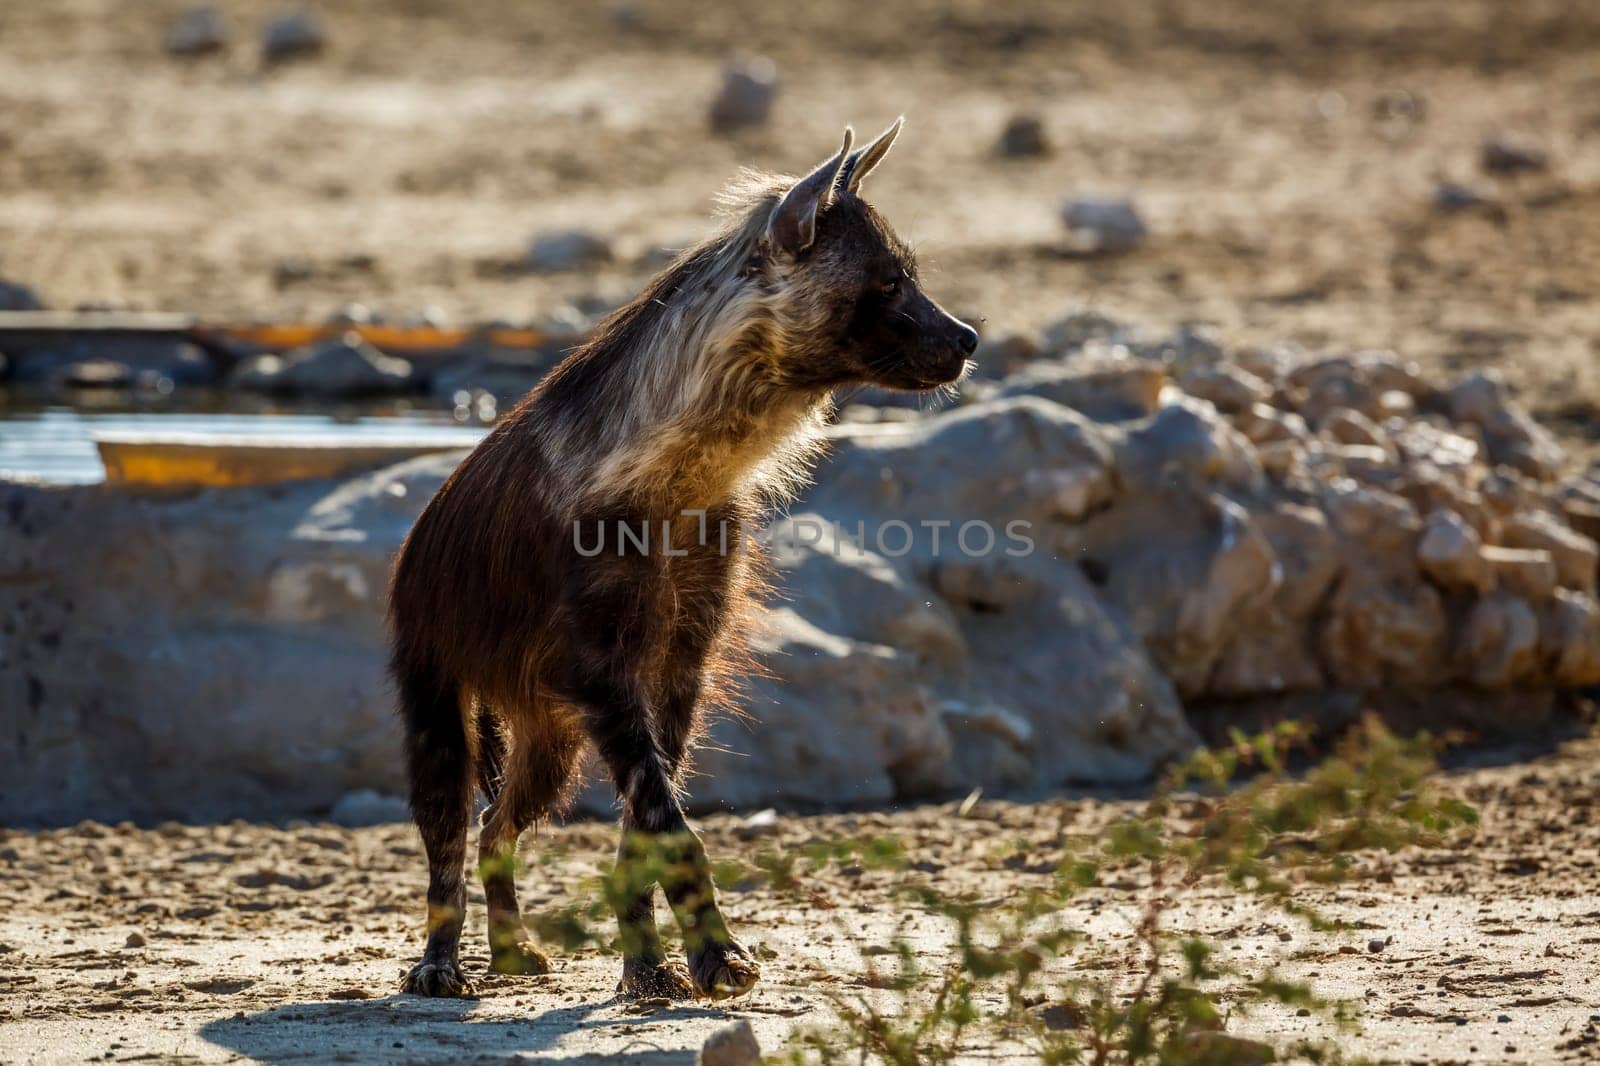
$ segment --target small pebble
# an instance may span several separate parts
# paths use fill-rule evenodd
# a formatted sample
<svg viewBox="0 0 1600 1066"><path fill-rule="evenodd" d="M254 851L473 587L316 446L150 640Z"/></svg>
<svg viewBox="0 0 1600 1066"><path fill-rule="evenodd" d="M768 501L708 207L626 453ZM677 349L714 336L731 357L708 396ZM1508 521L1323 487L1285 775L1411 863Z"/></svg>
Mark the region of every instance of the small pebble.
<svg viewBox="0 0 1600 1066"><path fill-rule="evenodd" d="M1502 135L1490 138L1483 143L1480 156L1480 165L1485 172L1501 175L1545 171L1548 167L1548 155L1542 148L1520 137Z"/></svg>
<svg viewBox="0 0 1600 1066"><path fill-rule="evenodd" d="M761 1060L761 1049L749 1021L741 1019L716 1030L706 1040L697 1059L699 1066L756 1066Z"/></svg>
<svg viewBox="0 0 1600 1066"><path fill-rule="evenodd" d="M1019 158L1040 157L1050 154L1050 145L1045 133L1042 121L1036 115L1014 115L1007 123L1001 133L995 148L996 154L1003 158Z"/></svg>
<svg viewBox="0 0 1600 1066"><path fill-rule="evenodd" d="M308 10L281 15L271 20L265 27L262 37L262 56L267 63L274 63L315 55L323 51L326 41L320 21Z"/></svg>
<svg viewBox="0 0 1600 1066"><path fill-rule="evenodd" d="M770 58L758 56L732 60L724 71L722 86L709 108L709 122L714 131L723 133L744 127L759 126L767 121L778 92L778 76L776 66Z"/></svg>
<svg viewBox="0 0 1600 1066"><path fill-rule="evenodd" d="M182 57L200 56L222 50L228 44L229 36L221 15L215 8L207 6L188 9L174 22L166 38L166 48L169 54Z"/></svg>

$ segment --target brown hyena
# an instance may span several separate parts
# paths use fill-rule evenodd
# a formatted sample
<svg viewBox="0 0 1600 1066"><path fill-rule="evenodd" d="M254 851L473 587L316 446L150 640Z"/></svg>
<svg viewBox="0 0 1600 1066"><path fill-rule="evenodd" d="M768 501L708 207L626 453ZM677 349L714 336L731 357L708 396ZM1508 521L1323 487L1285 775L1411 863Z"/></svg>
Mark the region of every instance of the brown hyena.
<svg viewBox="0 0 1600 1066"><path fill-rule="evenodd" d="M688 943L687 969L665 959L655 921L654 884L617 906L625 954L621 989L627 994L720 997L744 993L757 981L759 966L729 933L718 910L704 851L685 820L677 789L699 712L727 679L753 592L742 531L764 501L797 485L837 387L858 383L913 390L935 389L959 378L978 336L922 293L912 254L859 194L862 181L884 156L901 128L899 123L853 154L849 129L840 152L800 181L751 175L729 198L731 224L718 235L683 254L564 361L461 463L423 511L395 563L391 592L392 666L407 738L411 804L429 861L427 945L403 988L426 995L455 995L466 989L457 956L465 902L463 867L475 787L486 797L478 856L487 899L492 969L501 972L544 972L548 964L523 935L510 866L520 832L561 804L580 754L592 744L621 798L625 858L638 842L673 841L687 873L662 886Z"/></svg>

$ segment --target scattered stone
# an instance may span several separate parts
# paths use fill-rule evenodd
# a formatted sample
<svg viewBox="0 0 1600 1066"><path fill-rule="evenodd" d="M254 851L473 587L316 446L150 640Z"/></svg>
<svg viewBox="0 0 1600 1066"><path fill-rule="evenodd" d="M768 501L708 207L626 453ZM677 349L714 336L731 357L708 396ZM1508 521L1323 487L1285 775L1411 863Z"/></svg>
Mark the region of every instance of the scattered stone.
<svg viewBox="0 0 1600 1066"><path fill-rule="evenodd" d="M269 64L277 63L314 56L320 53L326 45L326 38L320 20L309 10L278 15L267 22L262 35L262 59Z"/></svg>
<svg viewBox="0 0 1600 1066"><path fill-rule="evenodd" d="M34 311L43 309L43 304L32 289L25 285L0 279L0 311Z"/></svg>
<svg viewBox="0 0 1600 1066"><path fill-rule="evenodd" d="M1042 1023L1046 1029L1054 1031L1078 1030L1088 1024L1088 1012L1077 1004L1066 1002L1059 1003L1045 1003L1031 1009L1030 1013Z"/></svg>
<svg viewBox="0 0 1600 1066"><path fill-rule="evenodd" d="M995 380L1005 379L1040 359L1044 353L1041 341L1036 335L1025 333L1010 333L994 339L983 339L973 356L974 376Z"/></svg>
<svg viewBox="0 0 1600 1066"><path fill-rule="evenodd" d="M1494 576L1489 563L1482 554L1482 543L1477 531L1452 510L1438 510L1429 515L1417 547L1418 564L1426 575L1444 588L1470 590L1484 595L1494 586Z"/></svg>
<svg viewBox="0 0 1600 1066"><path fill-rule="evenodd" d="M1549 551L1538 549L1520 549L1486 545L1481 552L1495 577L1495 587L1510 594L1522 597L1534 603L1542 603L1553 595L1559 584L1555 562Z"/></svg>
<svg viewBox="0 0 1600 1066"><path fill-rule="evenodd" d="M1548 169L1549 162L1547 153L1543 148L1524 138L1512 135L1501 134L1490 137L1483 142L1480 152L1480 165L1485 172L1498 175L1538 172Z"/></svg>
<svg viewBox="0 0 1600 1066"><path fill-rule="evenodd" d="M608 9L608 14L614 26L625 32L637 32L647 27L647 20L644 12L638 4L626 2L612 4Z"/></svg>
<svg viewBox="0 0 1600 1066"><path fill-rule="evenodd" d="M1394 446L1383 429L1371 419L1357 411L1349 409L1336 409L1326 416L1321 424L1322 431L1335 441L1342 444L1364 446L1376 448L1387 454L1394 452Z"/></svg>
<svg viewBox="0 0 1600 1066"><path fill-rule="evenodd" d="M1575 531L1600 543L1600 480L1584 476L1571 478L1561 486L1557 503L1571 528Z"/></svg>
<svg viewBox="0 0 1600 1066"><path fill-rule="evenodd" d="M1253 443L1259 445L1267 443L1304 441L1310 433L1303 418L1292 412L1284 412L1266 403L1257 403L1252 405L1248 411L1240 412L1234 421L1235 426Z"/></svg>
<svg viewBox="0 0 1600 1066"><path fill-rule="evenodd" d="M1276 386L1289 374L1294 367L1302 364L1306 361L1304 353L1297 345L1286 343L1274 345L1240 347L1233 352L1233 359L1243 368Z"/></svg>
<svg viewBox="0 0 1600 1066"><path fill-rule="evenodd" d="M1563 587L1593 594L1596 587L1597 568L1600 564L1600 550L1594 541L1562 525L1547 512L1539 511L1514 515L1503 523L1502 541L1506 546L1514 548L1542 549L1550 553L1555 565L1559 583Z"/></svg>
<svg viewBox="0 0 1600 1066"><path fill-rule="evenodd" d="M212 6L199 6L187 10L178 16L169 30L165 44L168 54L181 57L192 57L215 53L225 48L229 42L229 34L220 12Z"/></svg>
<svg viewBox="0 0 1600 1066"><path fill-rule="evenodd" d="M1481 688L1505 688L1529 680L1537 673L1540 633L1537 615L1527 601L1514 595L1497 594L1476 601L1463 625L1457 655L1459 667L1467 680Z"/></svg>
<svg viewBox="0 0 1600 1066"><path fill-rule="evenodd" d="M1128 331L1124 324L1090 308L1074 308L1047 325L1043 331L1045 351L1052 355L1066 355L1075 353L1095 340L1114 346L1124 339Z"/></svg>
<svg viewBox="0 0 1600 1066"><path fill-rule="evenodd" d="M535 354L531 359L521 353L501 352L470 358L435 370L430 377L430 390L434 396L455 400L456 405L481 410L484 406L484 397L488 397L490 410L508 409L536 385L554 363L554 357Z"/></svg>
<svg viewBox="0 0 1600 1066"><path fill-rule="evenodd" d="M1142 418L1159 410L1161 391L1168 381L1167 373L1160 364L1148 360L1086 357L1065 362L1041 361L1027 366L1006 381L1001 396L1032 395L1042 397L1075 409L1097 420L1120 421Z"/></svg>
<svg viewBox="0 0 1600 1066"><path fill-rule="evenodd" d="M698 1066L759 1066L762 1054L760 1046L748 1020L741 1019L716 1030L707 1038L697 1057Z"/></svg>
<svg viewBox="0 0 1600 1066"><path fill-rule="evenodd" d="M272 276L274 288L283 289L310 280L314 277L314 268L310 261L299 257L279 258L273 265Z"/></svg>
<svg viewBox="0 0 1600 1066"><path fill-rule="evenodd" d="M1263 471L1282 482L1291 478L1305 476L1308 450L1298 439L1274 439L1257 444L1257 452Z"/></svg>
<svg viewBox="0 0 1600 1066"><path fill-rule="evenodd" d="M1434 205L1437 210L1447 213L1469 210L1491 204L1495 201L1490 195L1472 185L1446 181L1439 184L1434 193Z"/></svg>
<svg viewBox="0 0 1600 1066"><path fill-rule="evenodd" d="M44 346L19 349L11 360L11 378L20 386L54 388L110 388L149 387L165 393L178 386L215 384L219 371L207 352L188 342L166 338L133 336L117 338L93 337L56 341Z"/></svg>
<svg viewBox="0 0 1600 1066"><path fill-rule="evenodd" d="M1381 953L1387 948L1387 941L1380 938L1374 938L1369 940L1367 950L1371 953Z"/></svg>
<svg viewBox="0 0 1600 1066"><path fill-rule="evenodd" d="M1127 487L1163 487L1182 483L1201 484L1212 481L1253 482L1249 467L1259 468L1252 445L1218 417L1210 406L1176 405L1160 407L1151 417L1131 430L1118 446L1118 479Z"/></svg>
<svg viewBox="0 0 1600 1066"><path fill-rule="evenodd" d="M132 369L126 364L108 359L92 359L70 364L64 370L60 381L68 388L88 390L99 389L128 389L135 383Z"/></svg>
<svg viewBox="0 0 1600 1066"><path fill-rule="evenodd" d="M1042 120L1035 115L1017 114L1008 120L1000 135L995 148L996 154L1003 158L1035 158L1048 155L1051 149Z"/></svg>
<svg viewBox="0 0 1600 1066"><path fill-rule="evenodd" d="M1158 359L1170 366L1177 375L1200 368L1215 369L1230 365L1254 376L1261 376L1256 371L1241 363L1228 360L1226 349L1219 334L1212 328L1204 324L1186 323L1153 345L1132 341L1133 350L1141 356Z"/></svg>
<svg viewBox="0 0 1600 1066"><path fill-rule="evenodd" d="M1403 458L1415 464L1425 464L1453 474L1464 474L1481 461L1481 449L1477 441L1458 433L1421 421L1401 421L1397 423L1387 423L1385 431L1391 441L1398 447Z"/></svg>
<svg viewBox="0 0 1600 1066"><path fill-rule="evenodd" d="M948 727L953 729L980 732L996 737L1021 750L1027 750L1032 746L1034 731L1028 720L1002 707L990 704L973 704L959 700L946 700L940 708Z"/></svg>
<svg viewBox="0 0 1600 1066"><path fill-rule="evenodd" d="M1022 486L1031 499L1045 501L1049 515L1071 522L1079 521L1100 507L1110 502L1116 492L1111 469L1100 463L1084 463L1030 470L1023 477Z"/></svg>
<svg viewBox="0 0 1600 1066"><path fill-rule="evenodd" d="M353 331L340 337L316 343L283 356L263 355L241 364L230 377L230 384L237 388L275 393L315 395L336 398L401 393L413 390L418 380L408 360L385 355Z"/></svg>
<svg viewBox="0 0 1600 1066"><path fill-rule="evenodd" d="M1272 396L1273 389L1263 380L1246 370L1233 364L1191 366L1178 372L1177 379L1186 392L1208 401L1225 414L1244 414Z"/></svg>
<svg viewBox="0 0 1600 1066"><path fill-rule="evenodd" d="M776 809L768 807L748 815L741 821L738 831L742 839L753 839L775 835L780 827L780 819Z"/></svg>
<svg viewBox="0 0 1600 1066"><path fill-rule="evenodd" d="M232 978L219 976L184 982L184 986L194 991L218 995L234 995L256 984L256 978Z"/></svg>
<svg viewBox="0 0 1600 1066"><path fill-rule="evenodd" d="M125 947L130 948L140 948L146 946L147 941L141 933L135 931L129 933L125 941Z"/></svg>
<svg viewBox="0 0 1600 1066"><path fill-rule="evenodd" d="M343 305L328 316L327 322L337 325L367 325L377 323L382 320L382 316L366 305L357 302L353 302Z"/></svg>
<svg viewBox="0 0 1600 1066"><path fill-rule="evenodd" d="M725 133L766 123L777 96L779 84L776 64L765 56L735 58L724 68L722 86L709 108L709 121L714 132Z"/></svg>
<svg viewBox="0 0 1600 1066"><path fill-rule="evenodd" d="M378 825L409 822L411 816L408 805L398 797L383 794L371 789L359 789L347 793L335 803L328 817L332 823L349 828L359 828Z"/></svg>
<svg viewBox="0 0 1600 1066"><path fill-rule="evenodd" d="M1147 240L1148 232L1138 211L1131 200L1099 197L1080 197L1069 200L1063 207L1061 216L1068 232L1068 246L1073 253L1084 255L1111 255L1129 252L1143 245Z"/></svg>
<svg viewBox="0 0 1600 1066"><path fill-rule="evenodd" d="M1507 465L1521 473L1540 480L1551 480L1557 476L1565 462L1564 452L1549 433L1509 399L1503 378L1492 368L1469 375L1444 392L1442 398L1446 410L1453 420L1474 424L1481 429L1492 463Z"/></svg>
<svg viewBox="0 0 1600 1066"><path fill-rule="evenodd" d="M561 272L596 266L611 261L614 257L612 247L606 239L588 230L574 229L540 234L530 244L528 263L533 270L543 272Z"/></svg>
<svg viewBox="0 0 1600 1066"><path fill-rule="evenodd" d="M1544 607L1540 622L1540 658L1554 684L1575 687L1600 683L1600 606L1591 596L1559 588Z"/></svg>

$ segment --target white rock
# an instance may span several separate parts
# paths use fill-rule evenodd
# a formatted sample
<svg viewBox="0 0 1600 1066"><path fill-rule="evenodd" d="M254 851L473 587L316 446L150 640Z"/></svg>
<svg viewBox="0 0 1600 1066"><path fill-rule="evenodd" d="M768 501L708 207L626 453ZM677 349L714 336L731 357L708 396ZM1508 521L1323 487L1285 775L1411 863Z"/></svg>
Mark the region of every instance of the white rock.
<svg viewBox="0 0 1600 1066"><path fill-rule="evenodd" d="M226 47L229 41L229 35L219 10L209 6L201 6L185 10L172 24L166 39L166 50L172 55L186 57L202 55L218 51Z"/></svg>
<svg viewBox="0 0 1600 1066"><path fill-rule="evenodd" d="M1132 200L1100 197L1079 197L1069 200L1063 207L1061 217L1068 231L1069 246L1075 251L1084 254L1113 254L1127 252L1142 246L1148 238L1148 231Z"/></svg>
<svg viewBox="0 0 1600 1066"><path fill-rule="evenodd" d="M707 1038L697 1057L698 1066L759 1066L762 1055L759 1043L748 1020L740 1019L716 1030Z"/></svg>
<svg viewBox="0 0 1600 1066"><path fill-rule="evenodd" d="M411 821L411 814L405 801L392 795L385 795L370 789L358 789L345 794L334 805L328 816L331 822L345 827L354 828Z"/></svg>
<svg viewBox="0 0 1600 1066"><path fill-rule="evenodd" d="M724 132L766 124L778 93L779 83L777 68L772 59L762 56L736 58L724 69L722 84L709 109L709 120L713 131Z"/></svg>
<svg viewBox="0 0 1600 1066"><path fill-rule="evenodd" d="M1482 554L1482 543L1478 533L1457 514L1447 510L1437 510L1429 515L1417 544L1418 565L1427 576L1445 588L1462 589L1485 593L1493 587L1494 577L1489 564Z"/></svg>

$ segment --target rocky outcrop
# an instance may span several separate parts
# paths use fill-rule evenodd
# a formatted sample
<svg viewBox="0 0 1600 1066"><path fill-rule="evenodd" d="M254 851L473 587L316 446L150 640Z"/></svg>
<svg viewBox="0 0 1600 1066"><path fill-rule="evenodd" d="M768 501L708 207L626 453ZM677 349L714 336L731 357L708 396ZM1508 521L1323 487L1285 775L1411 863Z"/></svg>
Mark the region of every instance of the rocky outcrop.
<svg viewBox="0 0 1600 1066"><path fill-rule="evenodd" d="M766 675L750 685L746 717L716 723L691 790L700 806L880 802L974 787L1028 788L1143 778L1196 741L1184 710L1253 701L1291 708L1297 698L1357 707L1376 694L1479 693L1507 719L1548 704L1542 693L1600 683L1600 608L1595 597L1600 486L1562 474L1560 448L1487 376L1439 386L1402 361L1376 352L1316 360L1287 350L1230 353L1202 330L1146 342L1079 315L1030 341L1018 370L941 415L838 425L813 489L763 532L780 591L756 648ZM388 559L457 456L426 456L341 483L318 482L157 498L97 489L0 488L0 714L14 745L0 753L0 816L10 821L325 813L345 796L343 817L366 817L400 786L380 623ZM600 785L583 793L592 808L609 804Z"/></svg>

